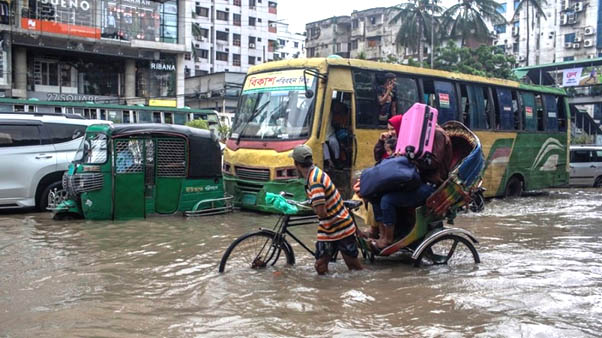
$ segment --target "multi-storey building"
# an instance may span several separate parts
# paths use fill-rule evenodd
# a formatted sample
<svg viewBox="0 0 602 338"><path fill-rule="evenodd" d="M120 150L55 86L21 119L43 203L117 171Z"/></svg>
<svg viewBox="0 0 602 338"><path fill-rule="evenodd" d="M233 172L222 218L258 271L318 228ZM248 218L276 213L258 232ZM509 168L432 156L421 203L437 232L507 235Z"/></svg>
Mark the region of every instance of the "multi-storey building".
<svg viewBox="0 0 602 338"><path fill-rule="evenodd" d="M193 52L186 57L187 76L193 76L218 72L245 72L250 66L272 60L274 50L277 45L277 0L196 0L194 4L194 15L192 19L192 24L197 26L199 33L192 36Z"/></svg>
<svg viewBox="0 0 602 338"><path fill-rule="evenodd" d="M306 53L307 57L323 57L334 54L344 57L350 57L349 46L351 33L350 16L338 16L306 24Z"/></svg>
<svg viewBox="0 0 602 338"><path fill-rule="evenodd" d="M494 44L503 48L506 52L516 55L520 65L526 66L528 52L529 65L568 61L598 57L602 49L602 37L600 30L602 26L602 17L599 12L600 6L598 1L570 0L549 1L544 8L545 18L543 16L530 14L528 19L531 24L527 33L527 14L526 9L522 10L517 17L513 19L519 1L515 0L502 1L500 3L499 12L505 16L509 23L495 26L494 31L497 36ZM530 36L527 43L527 34Z"/></svg>
<svg viewBox="0 0 602 338"><path fill-rule="evenodd" d="M31 0L9 2L7 6L1 7L4 2L0 2L0 33L1 49L0 94L8 97L59 100L76 100L147 104L152 99L176 101L180 107L184 101L184 55L190 48L185 36L189 28L191 10L186 0L155 1L147 0L81 0L65 1Z"/></svg>
<svg viewBox="0 0 602 338"><path fill-rule="evenodd" d="M288 24L279 22L277 26L278 30L277 37L277 47L274 52L274 59L282 59L303 58L306 56L305 49L305 35L303 34L290 32L288 28Z"/></svg>

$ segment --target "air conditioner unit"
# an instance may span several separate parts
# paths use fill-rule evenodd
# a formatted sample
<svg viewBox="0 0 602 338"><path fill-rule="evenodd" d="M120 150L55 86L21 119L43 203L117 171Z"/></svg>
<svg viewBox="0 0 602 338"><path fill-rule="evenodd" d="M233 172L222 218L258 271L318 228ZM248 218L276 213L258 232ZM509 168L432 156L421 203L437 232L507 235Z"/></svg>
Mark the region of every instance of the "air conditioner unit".
<svg viewBox="0 0 602 338"><path fill-rule="evenodd" d="M584 35L593 35L595 31L593 27L587 26L589 27L585 27L584 31Z"/></svg>
<svg viewBox="0 0 602 338"><path fill-rule="evenodd" d="M568 10L570 7L570 0L562 0L561 6L562 10Z"/></svg>
<svg viewBox="0 0 602 338"><path fill-rule="evenodd" d="M576 23L576 17L574 13L572 13L568 15L568 24L571 25Z"/></svg>
<svg viewBox="0 0 602 338"><path fill-rule="evenodd" d="M560 17L560 25L567 25L568 21L568 16L565 14L561 14Z"/></svg>
<svg viewBox="0 0 602 338"><path fill-rule="evenodd" d="M229 32L229 28L225 28L225 31L228 32Z"/></svg>
<svg viewBox="0 0 602 338"><path fill-rule="evenodd" d="M225 48L225 52L229 52L229 48Z"/></svg>
<svg viewBox="0 0 602 338"><path fill-rule="evenodd" d="M573 46L573 48L577 49L581 47L580 44L581 43L574 43Z"/></svg>
<svg viewBox="0 0 602 338"><path fill-rule="evenodd" d="M521 62L525 61L526 57L524 55L520 55L518 58L518 61Z"/></svg>
<svg viewBox="0 0 602 338"><path fill-rule="evenodd" d="M249 43L249 48L255 48L255 43Z"/></svg>
<svg viewBox="0 0 602 338"><path fill-rule="evenodd" d="M226 8L225 11L230 11L230 9L228 8Z"/></svg>
<svg viewBox="0 0 602 338"><path fill-rule="evenodd" d="M582 41L582 37L578 36L576 36L574 40L574 42L575 42L577 43Z"/></svg>
<svg viewBox="0 0 602 338"><path fill-rule="evenodd" d="M584 47L593 47L593 40L591 39L588 39L584 40Z"/></svg>
<svg viewBox="0 0 602 338"><path fill-rule="evenodd" d="M575 2L575 7L574 7L576 12L580 12L583 11L584 7L584 6L583 2L577 2L576 4Z"/></svg>
<svg viewBox="0 0 602 338"><path fill-rule="evenodd" d="M564 47L567 48L573 48L573 43L571 42L565 42L565 43Z"/></svg>
<svg viewBox="0 0 602 338"><path fill-rule="evenodd" d="M512 36L515 36L519 34L519 27L512 27Z"/></svg>

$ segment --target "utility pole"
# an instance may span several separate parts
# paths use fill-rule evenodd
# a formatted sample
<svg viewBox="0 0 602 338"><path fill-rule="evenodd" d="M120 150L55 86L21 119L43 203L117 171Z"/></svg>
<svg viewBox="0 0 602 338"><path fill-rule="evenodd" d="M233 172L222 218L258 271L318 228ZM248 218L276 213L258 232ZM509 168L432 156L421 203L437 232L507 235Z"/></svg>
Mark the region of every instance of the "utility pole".
<svg viewBox="0 0 602 338"><path fill-rule="evenodd" d="M430 65L432 70L434 67L434 9L436 1L437 0L433 0L433 6L431 9L431 60Z"/></svg>

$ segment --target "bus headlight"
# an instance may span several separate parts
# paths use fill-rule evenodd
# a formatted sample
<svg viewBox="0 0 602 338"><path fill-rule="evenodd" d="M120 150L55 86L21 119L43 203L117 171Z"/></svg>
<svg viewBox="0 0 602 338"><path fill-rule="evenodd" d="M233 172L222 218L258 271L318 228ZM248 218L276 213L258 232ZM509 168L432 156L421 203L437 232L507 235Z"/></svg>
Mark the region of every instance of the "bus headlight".
<svg viewBox="0 0 602 338"><path fill-rule="evenodd" d="M276 174L275 179L291 179L298 178L298 176L297 171L295 167L286 167L284 168L276 168Z"/></svg>

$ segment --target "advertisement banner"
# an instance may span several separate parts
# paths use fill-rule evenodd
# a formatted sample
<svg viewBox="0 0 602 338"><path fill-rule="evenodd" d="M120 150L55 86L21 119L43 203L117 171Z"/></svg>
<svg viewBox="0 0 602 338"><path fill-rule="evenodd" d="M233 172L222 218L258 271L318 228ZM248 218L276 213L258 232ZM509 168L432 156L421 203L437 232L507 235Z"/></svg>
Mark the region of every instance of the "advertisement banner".
<svg viewBox="0 0 602 338"><path fill-rule="evenodd" d="M24 8L21 24L22 28L36 31L100 39L100 29L95 19L96 7L96 0L33 0L29 2L29 7Z"/></svg>
<svg viewBox="0 0 602 338"><path fill-rule="evenodd" d="M303 90L305 89L304 77L302 69L297 69L293 70L287 70L250 75L246 80L243 89L243 94L268 91L280 91ZM308 74L306 76L307 84L307 88L311 88L314 78L314 77Z"/></svg>
<svg viewBox="0 0 602 338"><path fill-rule="evenodd" d="M88 38L100 39L100 29L93 27L67 24L49 21L27 18L21 18L21 26L26 29L39 31L43 32L59 34L76 36Z"/></svg>
<svg viewBox="0 0 602 338"><path fill-rule="evenodd" d="M580 81L582 72L582 67L577 67L579 68L564 69L563 72L563 78L562 85L563 87L572 86L578 86Z"/></svg>

